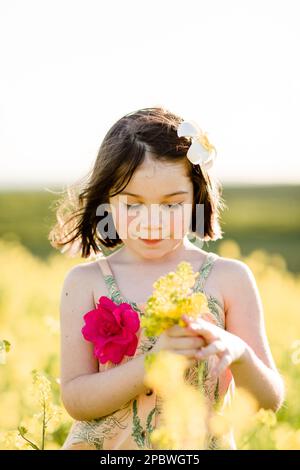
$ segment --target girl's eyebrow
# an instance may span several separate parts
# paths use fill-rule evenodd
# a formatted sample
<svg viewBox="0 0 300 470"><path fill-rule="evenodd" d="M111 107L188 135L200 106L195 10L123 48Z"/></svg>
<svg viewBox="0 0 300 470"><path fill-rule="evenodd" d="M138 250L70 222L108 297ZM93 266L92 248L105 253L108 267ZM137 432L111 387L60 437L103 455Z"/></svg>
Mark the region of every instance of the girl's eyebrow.
<svg viewBox="0 0 300 470"><path fill-rule="evenodd" d="M169 197L180 194L188 194L188 191L179 191L172 193L163 195L162 197ZM142 196L125 191L123 191L119 194L124 194L139 198L142 198Z"/></svg>

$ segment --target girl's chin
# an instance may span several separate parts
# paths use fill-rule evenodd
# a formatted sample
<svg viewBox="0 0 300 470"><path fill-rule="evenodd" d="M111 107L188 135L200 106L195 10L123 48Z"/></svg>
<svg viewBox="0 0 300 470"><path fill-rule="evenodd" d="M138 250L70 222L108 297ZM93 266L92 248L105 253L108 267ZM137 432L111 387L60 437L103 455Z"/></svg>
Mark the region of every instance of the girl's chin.
<svg viewBox="0 0 300 470"><path fill-rule="evenodd" d="M148 243L141 240L140 241L139 245L138 250L142 255L143 257L148 258L160 257L172 251L178 244L178 240L173 240L167 239L169 240L162 240L156 243Z"/></svg>

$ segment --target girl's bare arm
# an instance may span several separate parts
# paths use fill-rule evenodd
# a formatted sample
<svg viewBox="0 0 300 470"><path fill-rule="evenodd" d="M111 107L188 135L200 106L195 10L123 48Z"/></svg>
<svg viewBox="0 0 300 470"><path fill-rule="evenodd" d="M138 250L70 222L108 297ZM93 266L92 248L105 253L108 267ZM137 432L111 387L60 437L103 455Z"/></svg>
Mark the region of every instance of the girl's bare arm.
<svg viewBox="0 0 300 470"><path fill-rule="evenodd" d="M71 269L65 279L61 293L60 308L61 343L61 392L63 404L70 415L77 420L90 420L110 414L137 395L145 392L147 389L143 383L144 375L144 354L134 358L126 363L103 372L99 372L97 359L93 356L93 345L82 337L81 329L84 324L83 315L89 311L95 308L92 289L92 265L78 265Z"/></svg>
<svg viewBox="0 0 300 470"><path fill-rule="evenodd" d="M266 332L263 308L262 302L254 276L250 268L244 263L237 260L227 260L225 269L226 279L224 283L226 320L226 330L233 334L238 336L243 339L248 346L243 360L232 364L231 369L238 386L243 386L253 393L258 399L262 407L270 408L276 411L281 407L284 399L284 382L281 375L278 371L271 352Z"/></svg>

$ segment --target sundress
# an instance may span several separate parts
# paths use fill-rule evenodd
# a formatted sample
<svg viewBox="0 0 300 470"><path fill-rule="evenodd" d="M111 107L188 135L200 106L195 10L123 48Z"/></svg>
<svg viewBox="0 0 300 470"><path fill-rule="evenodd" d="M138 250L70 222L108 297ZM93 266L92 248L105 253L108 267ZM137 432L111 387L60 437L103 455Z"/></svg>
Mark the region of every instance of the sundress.
<svg viewBox="0 0 300 470"><path fill-rule="evenodd" d="M144 393L136 396L119 409L108 415L88 421L74 421L61 450L130 450L153 449L150 439L151 432L158 426L161 412L161 399L153 390L149 389ZM234 379L229 368L217 378L212 378L209 372L219 359L214 355L204 361L204 375L203 386L204 392L212 405L218 400L222 399L221 411L231 404L235 388ZM221 304L216 298L208 294L204 289L205 282L218 255L209 251L199 270L199 274L193 288L194 292L204 292L208 300L209 312L205 319L225 329L225 315ZM145 305L132 302L124 297L120 291L107 259L103 257L96 260L101 270L111 299L116 303L127 302L138 312L139 316L143 315ZM232 428L228 433L222 436L222 445L217 436L207 435L207 450L230 449L236 449ZM155 343L158 337L145 337L142 327L138 332L138 344L134 357L125 356L120 364L124 363L143 353L147 353ZM197 365L187 369L186 381L197 388L198 382ZM103 364L99 364L99 372L103 372L109 368L119 366L110 362Z"/></svg>

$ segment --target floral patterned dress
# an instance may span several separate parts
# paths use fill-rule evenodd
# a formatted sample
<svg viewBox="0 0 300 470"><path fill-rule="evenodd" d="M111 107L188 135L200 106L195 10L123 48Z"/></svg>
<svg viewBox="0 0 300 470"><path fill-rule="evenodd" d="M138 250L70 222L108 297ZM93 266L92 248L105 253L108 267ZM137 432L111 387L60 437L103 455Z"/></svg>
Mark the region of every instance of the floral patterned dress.
<svg viewBox="0 0 300 470"><path fill-rule="evenodd" d="M161 409L160 397L153 391L149 389L143 394L138 395L126 403L122 407L111 414L88 421L74 421L61 450L130 450L153 449L150 440L150 433L158 426ZM230 405L234 390L234 380L229 368L217 378L212 379L209 372L217 360L217 356L211 356L204 362L204 378L203 385L204 391L212 405L222 398L222 409ZM209 251L199 271L193 290L205 293L208 299L209 312L205 319L225 329L225 314L219 301L205 292L204 285L207 278L218 255ZM107 259L103 258L97 260L107 286L110 298L116 303L128 302L139 314L143 315L144 306L130 301L122 296L112 272ZM150 350L155 343L157 337L150 338L145 336L141 328L138 333L138 344L134 357L125 356L120 365ZM236 449L233 433L231 430L228 435L222 436L222 446L214 435L209 435L207 441L207 449ZM192 385L197 387L198 383L197 365L187 370L186 379ZM99 364L99 372L103 372L109 368L119 366L110 362L103 364Z"/></svg>

